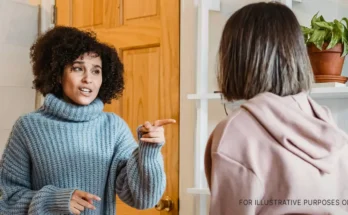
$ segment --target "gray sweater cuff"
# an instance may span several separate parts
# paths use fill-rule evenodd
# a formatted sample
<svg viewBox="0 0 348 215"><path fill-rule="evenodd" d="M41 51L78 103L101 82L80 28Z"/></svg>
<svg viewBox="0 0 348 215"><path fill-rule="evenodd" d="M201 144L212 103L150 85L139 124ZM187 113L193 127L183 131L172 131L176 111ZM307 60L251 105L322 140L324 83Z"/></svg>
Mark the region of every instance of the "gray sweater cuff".
<svg viewBox="0 0 348 215"><path fill-rule="evenodd" d="M70 205L71 197L75 189L59 189L54 192L52 192L50 196L46 197L46 206L48 210L56 213L66 214L70 214L72 213L70 210Z"/></svg>

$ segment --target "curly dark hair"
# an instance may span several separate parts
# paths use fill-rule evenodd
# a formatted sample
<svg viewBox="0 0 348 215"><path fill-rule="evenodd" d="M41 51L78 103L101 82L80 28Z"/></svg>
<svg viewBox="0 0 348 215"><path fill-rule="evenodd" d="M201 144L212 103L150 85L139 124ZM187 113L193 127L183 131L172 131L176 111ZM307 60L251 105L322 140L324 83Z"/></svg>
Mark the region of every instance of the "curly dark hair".
<svg viewBox="0 0 348 215"><path fill-rule="evenodd" d="M33 88L37 90L44 95L51 93L57 96L62 96L62 88L59 81L63 74L64 68L68 65L72 64L77 58L86 53L95 53L101 58L102 64L102 84L98 96L104 103L110 103L112 99L119 98L122 94L124 88L123 65L118 56L116 49L112 46L98 41L94 32L90 31L82 31L76 28L72 27L57 26L47 32L39 37L30 49L30 56L34 75Z"/></svg>

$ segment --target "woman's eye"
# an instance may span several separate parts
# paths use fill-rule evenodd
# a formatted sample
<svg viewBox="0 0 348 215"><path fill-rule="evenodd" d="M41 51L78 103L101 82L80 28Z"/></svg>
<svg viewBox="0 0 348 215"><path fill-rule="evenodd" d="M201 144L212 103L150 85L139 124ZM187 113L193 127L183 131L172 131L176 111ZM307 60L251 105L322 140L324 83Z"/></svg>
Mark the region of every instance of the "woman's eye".
<svg viewBox="0 0 348 215"><path fill-rule="evenodd" d="M97 75L98 75L102 72L99 70L94 70L93 73Z"/></svg>
<svg viewBox="0 0 348 215"><path fill-rule="evenodd" d="M82 71L82 68L78 67L72 67L72 70L75 71Z"/></svg>

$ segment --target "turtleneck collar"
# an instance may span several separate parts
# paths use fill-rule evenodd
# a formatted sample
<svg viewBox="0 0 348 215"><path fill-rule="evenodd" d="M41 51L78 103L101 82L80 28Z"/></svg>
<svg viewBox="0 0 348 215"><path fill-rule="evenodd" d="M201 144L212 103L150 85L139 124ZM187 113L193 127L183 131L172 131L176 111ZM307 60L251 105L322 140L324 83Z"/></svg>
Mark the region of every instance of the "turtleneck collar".
<svg viewBox="0 0 348 215"><path fill-rule="evenodd" d="M80 122L84 122L92 120L99 116L103 111L104 105L102 101L97 97L91 104L85 106L68 103L52 94L47 94L45 98L43 106L41 108L46 114L52 115L58 118L70 121Z"/></svg>

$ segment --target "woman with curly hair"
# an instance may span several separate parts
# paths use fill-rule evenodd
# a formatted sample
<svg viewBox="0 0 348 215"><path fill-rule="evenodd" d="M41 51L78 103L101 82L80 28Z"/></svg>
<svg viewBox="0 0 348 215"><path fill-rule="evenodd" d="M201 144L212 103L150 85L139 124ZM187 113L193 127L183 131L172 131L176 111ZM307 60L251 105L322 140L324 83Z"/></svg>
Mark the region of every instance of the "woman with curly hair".
<svg viewBox="0 0 348 215"><path fill-rule="evenodd" d="M37 39L30 51L34 76L34 87L45 96L44 104L36 111L20 117L15 123L0 163L0 214L115 214L116 193L125 203L135 208L142 209L151 208L159 201L165 189L166 181L162 156L160 151L165 141L163 125L175 123L173 119L158 120L153 123L147 122L137 128L139 144L136 143L127 124L116 114L103 112L104 103L110 103L112 99L120 97L124 88L123 67L114 48L98 41L93 33L81 31L71 27L55 27Z"/></svg>

